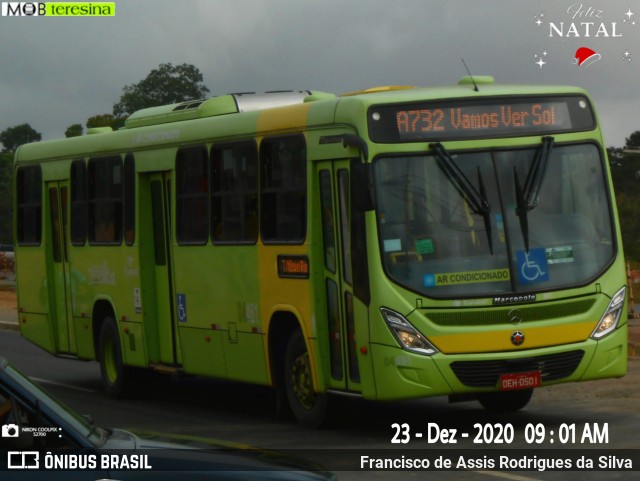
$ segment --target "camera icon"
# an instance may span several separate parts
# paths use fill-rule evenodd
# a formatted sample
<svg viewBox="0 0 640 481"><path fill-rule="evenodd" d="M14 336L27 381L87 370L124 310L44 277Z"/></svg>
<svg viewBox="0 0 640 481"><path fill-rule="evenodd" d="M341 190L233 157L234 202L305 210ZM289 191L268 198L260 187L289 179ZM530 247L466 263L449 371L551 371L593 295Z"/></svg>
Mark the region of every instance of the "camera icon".
<svg viewBox="0 0 640 481"><path fill-rule="evenodd" d="M14 424L7 424L2 426L2 437L18 437L19 435L19 429L18 425Z"/></svg>

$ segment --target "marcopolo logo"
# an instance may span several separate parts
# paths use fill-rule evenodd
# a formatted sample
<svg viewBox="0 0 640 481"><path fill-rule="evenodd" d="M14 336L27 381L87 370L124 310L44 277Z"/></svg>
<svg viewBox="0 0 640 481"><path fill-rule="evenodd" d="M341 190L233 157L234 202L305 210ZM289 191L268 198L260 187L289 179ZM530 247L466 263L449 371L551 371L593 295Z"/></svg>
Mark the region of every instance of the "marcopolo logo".
<svg viewBox="0 0 640 481"><path fill-rule="evenodd" d="M2 16L34 17L39 16L115 16L115 2L2 2Z"/></svg>

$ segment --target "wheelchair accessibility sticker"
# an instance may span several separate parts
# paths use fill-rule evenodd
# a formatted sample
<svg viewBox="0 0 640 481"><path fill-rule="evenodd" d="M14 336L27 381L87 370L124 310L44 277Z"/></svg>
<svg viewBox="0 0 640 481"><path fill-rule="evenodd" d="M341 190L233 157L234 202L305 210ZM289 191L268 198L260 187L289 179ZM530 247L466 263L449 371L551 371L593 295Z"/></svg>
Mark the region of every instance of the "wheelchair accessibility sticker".
<svg viewBox="0 0 640 481"><path fill-rule="evenodd" d="M186 294L177 294L178 314L178 321L181 322L187 322L186 298Z"/></svg>
<svg viewBox="0 0 640 481"><path fill-rule="evenodd" d="M516 251L516 256L519 280L521 284L528 284L549 281L548 263L545 248L535 248L528 251L520 250Z"/></svg>

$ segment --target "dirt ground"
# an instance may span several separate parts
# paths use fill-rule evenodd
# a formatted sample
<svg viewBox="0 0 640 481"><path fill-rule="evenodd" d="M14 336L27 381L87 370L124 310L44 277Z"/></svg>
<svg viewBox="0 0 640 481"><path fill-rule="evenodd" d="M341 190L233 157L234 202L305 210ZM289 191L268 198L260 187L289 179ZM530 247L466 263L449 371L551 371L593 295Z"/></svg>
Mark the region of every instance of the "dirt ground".
<svg viewBox="0 0 640 481"><path fill-rule="evenodd" d="M4 309L5 308L16 308L16 293L14 289L0 289L0 307Z"/></svg>
<svg viewBox="0 0 640 481"><path fill-rule="evenodd" d="M1 313L6 312L15 313L17 308L16 292L12 289L0 289L0 312ZM2 317L0 313L0 316L0 318Z"/></svg>

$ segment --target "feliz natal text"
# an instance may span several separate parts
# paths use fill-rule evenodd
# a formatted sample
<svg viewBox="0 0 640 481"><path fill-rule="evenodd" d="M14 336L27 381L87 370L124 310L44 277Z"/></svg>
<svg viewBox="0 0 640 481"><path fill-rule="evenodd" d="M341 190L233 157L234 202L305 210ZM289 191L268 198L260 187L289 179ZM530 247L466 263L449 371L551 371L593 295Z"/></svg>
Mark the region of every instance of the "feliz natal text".
<svg viewBox="0 0 640 481"><path fill-rule="evenodd" d="M567 13L574 21L565 25L565 22L554 23L549 21L549 37L559 36L564 37L587 38L591 37L616 38L622 37L621 33L617 32L616 28L617 26L616 22L611 22L609 28L604 22L586 21L580 21L576 22L575 20L590 20L601 19L604 11L596 9L592 7L585 7L583 4L577 3L572 5L567 9Z"/></svg>

